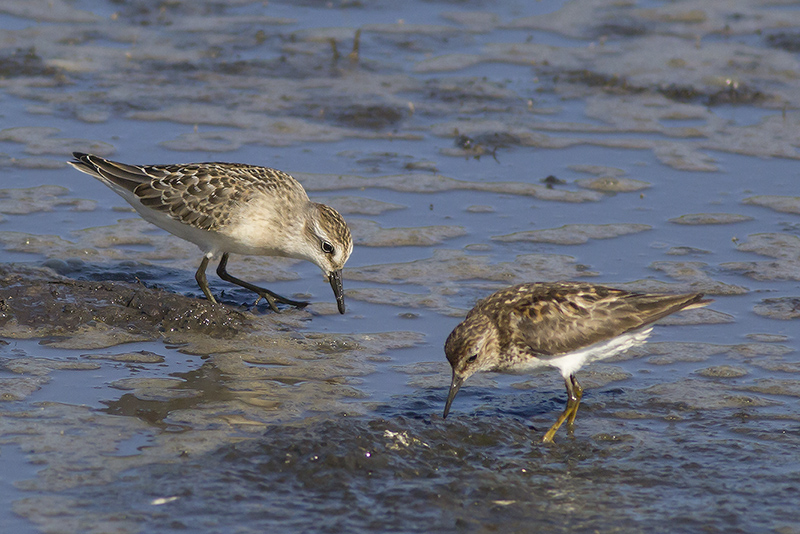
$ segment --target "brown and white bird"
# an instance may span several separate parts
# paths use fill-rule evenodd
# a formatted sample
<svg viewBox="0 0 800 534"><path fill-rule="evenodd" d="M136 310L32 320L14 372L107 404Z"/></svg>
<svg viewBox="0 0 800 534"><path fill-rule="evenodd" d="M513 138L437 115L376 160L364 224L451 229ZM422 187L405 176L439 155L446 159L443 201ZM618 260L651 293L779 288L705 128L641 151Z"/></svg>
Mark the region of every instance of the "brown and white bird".
<svg viewBox="0 0 800 534"><path fill-rule="evenodd" d="M479 301L463 321L452 331L445 343L445 354L452 367L452 379L443 415L447 416L454 398L465 380L478 371L523 372L549 365L560 370L565 381L568 398L566 408L544 436L543 442L551 442L558 429L566 420L571 426L575 419L583 391L574 375L583 365L610 357L645 342L652 330L654 322L677 311L705 306L712 300L703 300L700 293L674 295L635 293L587 283L569 282L527 283L501 290Z"/></svg>
<svg viewBox="0 0 800 534"><path fill-rule="evenodd" d="M216 302L208 286L205 273L209 260L221 255L216 272L222 279L250 290L267 300L273 310L278 311L276 302L303 308L308 302L294 301L230 275L226 270L229 254L279 256L307 260L320 267L335 293L339 313L345 312L342 278L342 270L353 249L351 234L345 221L337 211L325 205L310 201L302 185L287 173L269 168L233 163L204 163L161 165L130 165L112 161L93 155L75 152L71 166L98 179L125 199L144 219L169 232L198 246L204 255L194 277L208 300Z"/></svg>

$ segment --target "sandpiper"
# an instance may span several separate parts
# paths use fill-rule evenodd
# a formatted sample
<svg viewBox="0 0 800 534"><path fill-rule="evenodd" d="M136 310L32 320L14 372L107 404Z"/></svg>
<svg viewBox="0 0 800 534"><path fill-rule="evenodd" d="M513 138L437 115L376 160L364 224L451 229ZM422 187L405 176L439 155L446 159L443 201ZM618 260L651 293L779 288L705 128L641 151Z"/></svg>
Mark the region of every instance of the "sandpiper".
<svg viewBox="0 0 800 534"><path fill-rule="evenodd" d="M222 279L250 290L266 300L274 311L279 311L275 302L300 307L307 306L308 302L294 301L230 275L226 270L229 254L280 256L306 260L319 266L333 289L339 312L345 313L341 271L352 251L353 245L348 225L337 211L325 205L310 201L302 185L287 173L269 168L240 164L219 162L164 165L130 165L107 160L97 156L74 152L75 161L67 162L78 170L98 179L124 198L144 219L169 232L198 246L204 255L194 277L208 300L217 303L207 284L205 272L210 259L222 254L216 272Z"/></svg>
<svg viewBox="0 0 800 534"><path fill-rule="evenodd" d="M464 381L477 371L524 372L542 366L557 367L564 378L568 397L566 408L544 436L543 442L551 442L558 429L566 420L571 427L575 419L583 391L574 374L585 364L610 357L645 342L652 330L654 322L680 310L706 306L712 300L703 300L700 293L674 295L634 293L593 284L572 282L522 284L501 290L479 301L445 341L445 353L452 367L452 379L443 415L447 417L452 402Z"/></svg>

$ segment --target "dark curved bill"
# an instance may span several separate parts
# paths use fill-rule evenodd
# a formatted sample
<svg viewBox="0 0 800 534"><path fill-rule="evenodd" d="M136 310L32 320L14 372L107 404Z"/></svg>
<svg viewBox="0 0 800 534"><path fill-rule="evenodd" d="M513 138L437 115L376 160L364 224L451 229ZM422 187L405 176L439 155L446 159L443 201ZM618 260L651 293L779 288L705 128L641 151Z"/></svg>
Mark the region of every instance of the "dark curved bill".
<svg viewBox="0 0 800 534"><path fill-rule="evenodd" d="M451 405L455 397L464 381L465 380L455 375L454 372L452 379L442 418L446 418L450 410Z"/></svg>
<svg viewBox="0 0 800 534"><path fill-rule="evenodd" d="M343 291L342 276L342 270L337 270L328 274L328 278L336 298L339 314L345 314L345 307Z"/></svg>

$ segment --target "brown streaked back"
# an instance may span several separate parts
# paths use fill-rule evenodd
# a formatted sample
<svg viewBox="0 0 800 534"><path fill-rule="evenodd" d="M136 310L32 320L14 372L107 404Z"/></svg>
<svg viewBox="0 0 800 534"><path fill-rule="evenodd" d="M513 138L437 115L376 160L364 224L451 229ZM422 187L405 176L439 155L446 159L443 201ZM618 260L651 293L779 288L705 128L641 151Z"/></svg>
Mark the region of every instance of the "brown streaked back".
<svg viewBox="0 0 800 534"><path fill-rule="evenodd" d="M666 316L683 309L703 307L712 301L703 299L701 293L673 295L636 293L590 284L571 282L523 284L500 291L479 302L470 314L486 314L498 327L501 348L513 345L523 345L541 356L554 356L570 352L619 335L642 328Z"/></svg>

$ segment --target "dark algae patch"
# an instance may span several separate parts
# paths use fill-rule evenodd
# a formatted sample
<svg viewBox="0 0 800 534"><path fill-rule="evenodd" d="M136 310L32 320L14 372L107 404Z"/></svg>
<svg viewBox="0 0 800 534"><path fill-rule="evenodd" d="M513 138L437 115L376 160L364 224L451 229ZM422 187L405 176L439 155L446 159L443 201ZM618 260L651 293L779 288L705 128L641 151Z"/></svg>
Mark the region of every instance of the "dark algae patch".
<svg viewBox="0 0 800 534"><path fill-rule="evenodd" d="M128 334L150 339L155 339L173 332L201 334L221 338L232 338L247 324L244 315L228 307L128 282L75 280L59 276L48 269L17 266L10 264L0 264L0 328L6 329L5 335L12 335L14 330L29 329L35 337L65 336L73 334L79 329L92 327L118 329Z"/></svg>

